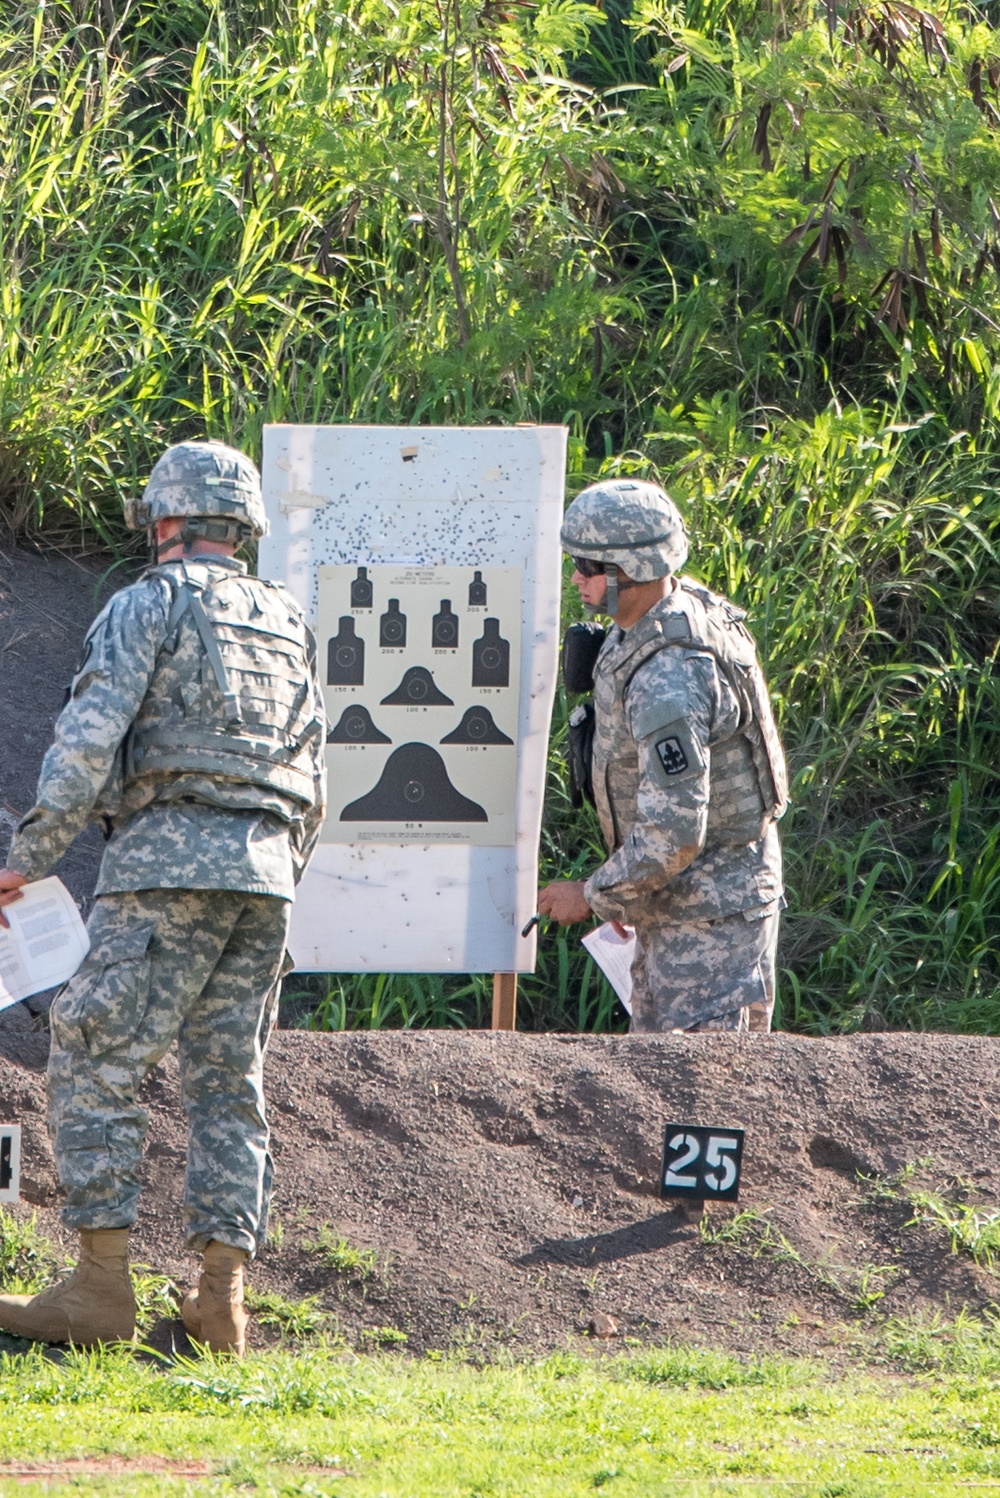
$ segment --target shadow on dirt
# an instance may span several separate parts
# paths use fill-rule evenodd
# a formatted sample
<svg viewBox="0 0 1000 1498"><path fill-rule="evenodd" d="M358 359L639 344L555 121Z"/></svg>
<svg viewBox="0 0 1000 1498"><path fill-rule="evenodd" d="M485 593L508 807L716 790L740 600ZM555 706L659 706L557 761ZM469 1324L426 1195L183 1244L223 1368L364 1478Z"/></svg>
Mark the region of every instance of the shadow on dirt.
<svg viewBox="0 0 1000 1498"><path fill-rule="evenodd" d="M689 1225L676 1208L641 1222L607 1232L578 1237L547 1239L531 1252L520 1257L516 1262L525 1267L542 1264L564 1264L593 1266L600 1264L610 1264L667 1248L690 1236Z"/></svg>

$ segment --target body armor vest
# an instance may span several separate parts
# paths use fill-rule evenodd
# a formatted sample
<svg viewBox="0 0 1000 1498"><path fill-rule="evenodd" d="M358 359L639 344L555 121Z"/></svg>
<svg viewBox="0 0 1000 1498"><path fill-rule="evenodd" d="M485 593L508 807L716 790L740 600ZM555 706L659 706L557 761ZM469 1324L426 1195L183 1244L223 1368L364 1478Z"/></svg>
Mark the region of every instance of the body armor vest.
<svg viewBox="0 0 1000 1498"><path fill-rule="evenodd" d="M625 717L625 698L635 674L655 655L667 648L711 654L741 707L737 727L722 738L709 740L712 778L705 846L736 847L759 841L787 807L787 772L764 677L758 662L754 640L743 623L746 613L689 578L681 577L670 599L639 621L621 642L610 637L599 658L595 674L596 735L594 765L594 787L598 810L609 847L621 846L634 824L638 791L638 754Z"/></svg>
<svg viewBox="0 0 1000 1498"><path fill-rule="evenodd" d="M150 685L125 746L125 783L184 772L250 784L309 808L315 797L312 742L324 735L314 707L312 640L301 616L280 585L213 566L209 560L152 567L144 576L167 581L173 600L165 638Z"/></svg>

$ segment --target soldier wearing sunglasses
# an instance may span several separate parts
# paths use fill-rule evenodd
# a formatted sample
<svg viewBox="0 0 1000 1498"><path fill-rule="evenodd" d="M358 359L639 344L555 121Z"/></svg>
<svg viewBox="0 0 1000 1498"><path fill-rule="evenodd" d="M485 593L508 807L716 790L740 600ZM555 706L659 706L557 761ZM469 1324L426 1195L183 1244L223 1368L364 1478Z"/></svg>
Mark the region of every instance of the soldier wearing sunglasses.
<svg viewBox="0 0 1000 1498"><path fill-rule="evenodd" d="M590 778L609 857L585 880L550 884L539 896L538 910L565 925L594 916L637 933L633 970L633 1032L769 1028L774 1003L775 953L783 887L777 822L788 802L785 764L754 642L741 610L680 572L689 550L680 512L663 490L648 482L608 481L581 491L567 511L560 540L575 564L572 579L589 614L601 613L614 619L594 667L594 740Z"/></svg>

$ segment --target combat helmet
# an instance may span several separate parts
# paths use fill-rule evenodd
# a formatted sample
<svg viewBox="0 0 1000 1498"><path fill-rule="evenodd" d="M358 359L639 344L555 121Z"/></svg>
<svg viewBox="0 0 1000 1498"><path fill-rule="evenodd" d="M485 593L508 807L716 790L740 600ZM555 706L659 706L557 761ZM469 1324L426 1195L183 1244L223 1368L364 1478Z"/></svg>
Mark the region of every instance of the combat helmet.
<svg viewBox="0 0 1000 1498"><path fill-rule="evenodd" d="M178 516L186 522L179 536L185 545L200 537L239 544L266 534L269 526L263 506L258 469L244 453L216 441L187 441L169 447L155 465L141 498L127 501L125 509L126 523L131 530L145 529L153 545L157 521Z"/></svg>
<svg viewBox="0 0 1000 1498"><path fill-rule="evenodd" d="M562 547L567 553L602 565L608 577L608 592L602 612L617 612L617 593L620 587L652 581L678 572L688 557L688 539L684 522L675 504L661 487L646 481L627 479L604 480L581 491L566 510L560 537ZM626 582L617 577L616 567L625 574Z"/></svg>

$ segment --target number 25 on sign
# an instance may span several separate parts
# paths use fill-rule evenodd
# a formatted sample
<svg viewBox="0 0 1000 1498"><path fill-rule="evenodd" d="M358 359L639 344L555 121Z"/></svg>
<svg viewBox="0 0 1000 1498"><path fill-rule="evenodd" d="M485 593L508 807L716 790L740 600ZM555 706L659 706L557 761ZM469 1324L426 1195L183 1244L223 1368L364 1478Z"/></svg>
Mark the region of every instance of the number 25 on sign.
<svg viewBox="0 0 1000 1498"><path fill-rule="evenodd" d="M703 1200L709 1199L731 1201L738 1200L744 1136L743 1130L672 1123L666 1127L660 1186L660 1197L676 1197Z"/></svg>

